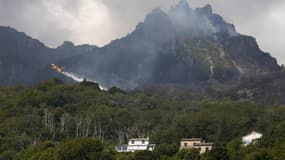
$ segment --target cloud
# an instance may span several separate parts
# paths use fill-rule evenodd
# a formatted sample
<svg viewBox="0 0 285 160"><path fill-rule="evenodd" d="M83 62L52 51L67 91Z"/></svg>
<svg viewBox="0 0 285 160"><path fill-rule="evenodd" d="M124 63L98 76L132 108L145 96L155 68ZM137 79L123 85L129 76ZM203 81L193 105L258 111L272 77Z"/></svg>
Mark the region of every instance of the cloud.
<svg viewBox="0 0 285 160"><path fill-rule="evenodd" d="M154 8L160 7L166 11L172 5L178 2L178 0L101 0L0 0L0 25L11 26L32 36L44 42L49 46L55 47L60 44L65 40L73 41L77 44L85 43L96 44L101 46L110 42L111 40L119 38L131 32L139 21L143 21L145 15ZM188 0L192 8L200 7L206 4L211 4L215 12L220 14L229 22L234 24L240 33L251 35L257 38L261 48L278 58L280 63L285 63L285 55L283 54L285 49L282 38L285 36L285 23L283 19L285 18L285 0L242 0L238 1L234 0Z"/></svg>
<svg viewBox="0 0 285 160"><path fill-rule="evenodd" d="M54 47L66 40L74 41L76 43L85 43L102 44L111 39L113 34L108 10L100 1L86 0L46 0L48 1L40 0L23 0L18 3L18 0L0 0L0 25L6 25L11 26L32 36L39 39L48 45Z"/></svg>

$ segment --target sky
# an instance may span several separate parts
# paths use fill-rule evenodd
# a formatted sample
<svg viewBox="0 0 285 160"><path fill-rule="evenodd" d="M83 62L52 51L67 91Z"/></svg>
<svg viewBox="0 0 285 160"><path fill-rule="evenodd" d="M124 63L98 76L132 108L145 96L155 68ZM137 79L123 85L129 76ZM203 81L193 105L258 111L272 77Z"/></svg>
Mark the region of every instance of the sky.
<svg viewBox="0 0 285 160"><path fill-rule="evenodd" d="M122 37L133 31L138 23L144 20L145 15L153 9L159 7L166 11L180 0L0 0L0 25L5 26L10 26L33 37L43 42L50 47L56 47L63 43L63 41L70 41L76 44L92 44L100 46L104 46L114 40ZM220 14L227 21L234 24L238 32L244 34L253 36L256 38L261 49L277 58L279 64L285 64L285 42L282 37L285 37L285 0L187 0L192 8L202 7L207 4L211 4L215 13Z"/></svg>

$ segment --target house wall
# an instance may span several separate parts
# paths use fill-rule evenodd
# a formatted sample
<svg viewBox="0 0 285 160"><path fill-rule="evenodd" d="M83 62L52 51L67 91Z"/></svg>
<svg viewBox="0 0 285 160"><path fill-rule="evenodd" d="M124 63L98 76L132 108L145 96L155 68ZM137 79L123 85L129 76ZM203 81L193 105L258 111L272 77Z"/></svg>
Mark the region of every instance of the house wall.
<svg viewBox="0 0 285 160"><path fill-rule="evenodd" d="M128 141L128 145L126 145L116 146L116 151L121 152L128 152L141 151L146 150L153 151L155 147L155 145L153 144L150 145L149 143L149 139L147 138L143 139L144 138L140 139L131 139Z"/></svg>
<svg viewBox="0 0 285 160"><path fill-rule="evenodd" d="M120 146L116 146L115 149L117 152L127 152L128 148L128 146L126 145L122 145Z"/></svg>
<svg viewBox="0 0 285 160"><path fill-rule="evenodd" d="M200 143L202 142L198 140L196 141L181 141L180 144L180 149L188 149L193 148L195 143L198 144L196 143ZM184 145L187 144L187 146Z"/></svg>
<svg viewBox="0 0 285 160"><path fill-rule="evenodd" d="M212 145L214 144L210 143L206 143L202 140L190 139L192 140L181 140L180 143L180 150L183 149L191 149L196 148L194 149L199 149L201 155L202 154L203 154L212 149Z"/></svg>
<svg viewBox="0 0 285 160"><path fill-rule="evenodd" d="M147 150L147 145L140 145L136 146L134 145L130 145L129 147L128 145L128 150L131 151L143 150Z"/></svg>
<svg viewBox="0 0 285 160"><path fill-rule="evenodd" d="M154 151L155 147L156 146L148 146L148 150L150 151Z"/></svg>
<svg viewBox="0 0 285 160"><path fill-rule="evenodd" d="M206 153L206 152L211 150L212 148L212 146L197 146L193 147L200 150L200 154L202 154Z"/></svg>
<svg viewBox="0 0 285 160"><path fill-rule="evenodd" d="M149 144L149 140L144 140L144 142L143 144L143 140L129 140L128 145L148 145ZM132 144L132 142L133 142L133 143Z"/></svg>
<svg viewBox="0 0 285 160"><path fill-rule="evenodd" d="M258 141L258 139L262 138L263 135L259 133L253 132L252 133L247 135L243 137L242 136L242 141L244 144L242 145L246 146L254 142Z"/></svg>

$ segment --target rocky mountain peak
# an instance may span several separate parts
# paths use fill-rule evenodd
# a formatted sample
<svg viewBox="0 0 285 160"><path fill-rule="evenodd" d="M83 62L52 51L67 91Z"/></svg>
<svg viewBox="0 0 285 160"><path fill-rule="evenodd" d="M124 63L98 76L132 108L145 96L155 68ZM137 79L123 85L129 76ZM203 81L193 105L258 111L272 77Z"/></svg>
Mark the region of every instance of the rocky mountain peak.
<svg viewBox="0 0 285 160"><path fill-rule="evenodd" d="M190 10L191 9L189 4L187 0L180 0L179 3L175 4L177 5L172 6L171 10Z"/></svg>
<svg viewBox="0 0 285 160"><path fill-rule="evenodd" d="M202 14L208 16L208 17L212 15L213 13L212 6L208 4L207 5L201 8L198 8L195 10L198 14Z"/></svg>
<svg viewBox="0 0 285 160"><path fill-rule="evenodd" d="M180 17L185 19L186 18L191 14L193 14L193 11L191 7L190 7L188 2L186 1L188 0L182 0L177 4L172 6L169 11L168 14L170 17L177 16L175 17Z"/></svg>
<svg viewBox="0 0 285 160"><path fill-rule="evenodd" d="M57 49L61 49L72 48L74 47L74 44L72 42L68 41L64 41L62 45L61 43L61 45L57 47Z"/></svg>
<svg viewBox="0 0 285 160"><path fill-rule="evenodd" d="M156 23L162 23L160 22L167 23L169 24L170 22L168 15L163 11L159 8L157 8L153 10L146 16L144 23L148 25L156 25Z"/></svg>
<svg viewBox="0 0 285 160"><path fill-rule="evenodd" d="M174 37L175 30L169 17L166 13L159 8L157 8L153 10L148 14L147 15L143 23L139 23L137 26L135 31L131 34L134 39L132 40L137 40L142 38L145 39L145 38L149 41L161 43L159 42L163 42L162 43Z"/></svg>

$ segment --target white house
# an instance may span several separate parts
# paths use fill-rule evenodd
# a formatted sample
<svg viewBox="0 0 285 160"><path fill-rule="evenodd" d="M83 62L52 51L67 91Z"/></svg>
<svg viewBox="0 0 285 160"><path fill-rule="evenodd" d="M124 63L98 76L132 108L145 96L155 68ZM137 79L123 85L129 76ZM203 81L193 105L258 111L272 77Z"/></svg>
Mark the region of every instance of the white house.
<svg viewBox="0 0 285 160"><path fill-rule="evenodd" d="M243 138L242 136L242 141L244 146L248 146L249 144L253 144L257 142L259 139L263 137L263 134L253 131L249 134L247 136L246 134Z"/></svg>
<svg viewBox="0 0 285 160"><path fill-rule="evenodd" d="M128 144L124 145L122 145L116 146L115 150L118 152L131 152L147 150L152 151L154 150L156 145L154 144L150 144L150 142L149 138L131 138L133 139L129 139Z"/></svg>

